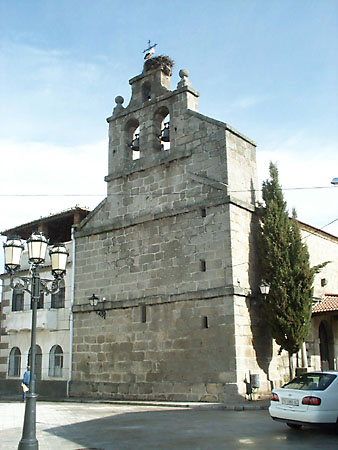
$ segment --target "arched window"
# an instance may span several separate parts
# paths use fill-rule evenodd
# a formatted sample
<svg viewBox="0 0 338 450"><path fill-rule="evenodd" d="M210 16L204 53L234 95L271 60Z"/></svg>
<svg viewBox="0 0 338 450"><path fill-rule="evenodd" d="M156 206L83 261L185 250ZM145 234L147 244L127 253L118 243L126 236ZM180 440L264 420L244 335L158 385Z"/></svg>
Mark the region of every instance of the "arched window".
<svg viewBox="0 0 338 450"><path fill-rule="evenodd" d="M12 311L22 311L24 307L24 292L20 289L15 289L13 290L12 299Z"/></svg>
<svg viewBox="0 0 338 450"><path fill-rule="evenodd" d="M35 365L35 372L36 378L37 380L41 380L42 368L42 354L41 347L38 345L36 345ZM29 350L28 359L28 363L27 365L31 366L31 349Z"/></svg>
<svg viewBox="0 0 338 450"><path fill-rule="evenodd" d="M63 361L63 353L62 348L58 345L56 345L51 348L49 355L49 377L62 377Z"/></svg>
<svg viewBox="0 0 338 450"><path fill-rule="evenodd" d="M51 308L55 308L56 309L65 307L65 285L64 280L61 280L60 285L59 291L51 296Z"/></svg>
<svg viewBox="0 0 338 450"><path fill-rule="evenodd" d="M130 159L134 160L139 159L141 155L140 150L140 129L138 120L133 118L133 119L128 120L125 129L126 141L128 149L131 153L130 152L131 157Z"/></svg>
<svg viewBox="0 0 338 450"><path fill-rule="evenodd" d="M21 361L21 353L19 348L17 347L13 347L10 352L9 358L8 371L8 375L11 377L19 377L20 375Z"/></svg>
<svg viewBox="0 0 338 450"><path fill-rule="evenodd" d="M155 132L159 139L159 150L170 150L170 117L169 110L165 105L156 111L154 118Z"/></svg>

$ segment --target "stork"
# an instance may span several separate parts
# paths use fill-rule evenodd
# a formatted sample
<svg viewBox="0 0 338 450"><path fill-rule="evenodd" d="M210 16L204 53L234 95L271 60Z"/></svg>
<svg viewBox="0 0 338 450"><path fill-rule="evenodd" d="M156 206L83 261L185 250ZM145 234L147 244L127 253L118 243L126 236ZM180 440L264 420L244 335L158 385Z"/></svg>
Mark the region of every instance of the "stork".
<svg viewBox="0 0 338 450"><path fill-rule="evenodd" d="M152 45L150 40L148 40L148 48L147 48L142 52L146 55L144 55L144 60L146 60L152 57L152 56L155 52L155 48L157 45L156 43Z"/></svg>

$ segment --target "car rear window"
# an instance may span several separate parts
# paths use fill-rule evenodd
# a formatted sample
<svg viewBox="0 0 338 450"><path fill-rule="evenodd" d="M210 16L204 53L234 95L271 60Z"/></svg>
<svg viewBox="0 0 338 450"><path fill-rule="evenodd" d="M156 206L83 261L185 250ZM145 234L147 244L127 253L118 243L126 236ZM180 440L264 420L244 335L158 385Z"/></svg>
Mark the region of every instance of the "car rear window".
<svg viewBox="0 0 338 450"><path fill-rule="evenodd" d="M305 373L294 379L288 383L283 386L283 388L288 389L311 390L324 391L333 381L337 376L333 374L321 373Z"/></svg>

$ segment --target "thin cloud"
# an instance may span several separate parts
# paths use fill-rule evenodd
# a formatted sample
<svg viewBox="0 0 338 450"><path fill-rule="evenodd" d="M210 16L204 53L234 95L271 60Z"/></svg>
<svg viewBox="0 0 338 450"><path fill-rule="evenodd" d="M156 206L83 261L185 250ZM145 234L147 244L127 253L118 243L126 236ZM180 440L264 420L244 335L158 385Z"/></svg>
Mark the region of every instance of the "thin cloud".
<svg viewBox="0 0 338 450"><path fill-rule="evenodd" d="M105 119L110 113L113 106L113 98L108 100L106 93L114 82L109 77L114 71L113 63L104 58L93 57L82 60L67 51L47 50L27 45L8 42L1 42L0 64L7 69L2 73L0 87L2 100L1 105L2 138L10 138L15 135L17 139L32 141L36 140L57 143L71 143L98 140L98 131L105 137ZM18 127L18 115L23 119ZM77 117L81 117L81 122L77 121Z"/></svg>
<svg viewBox="0 0 338 450"><path fill-rule="evenodd" d="M46 215L60 211L78 204L92 209L104 198L106 191L106 184L103 180L107 170L107 144L105 140L94 144L70 147L65 147L37 142L20 142L0 141L0 149L6 149L6 153L11 155L11 161L16 161L15 170L6 170L6 165L0 178L1 208L3 212L1 224L2 229L9 228ZM50 194L50 197L19 197L28 194L42 195ZM18 197L6 197L5 194L16 195ZM15 172L15 180L12 179ZM72 193L75 197L69 197Z"/></svg>
<svg viewBox="0 0 338 450"><path fill-rule="evenodd" d="M239 97L233 101L230 107L230 109L246 109L251 108L268 100L268 97L263 95L250 95L248 96Z"/></svg>

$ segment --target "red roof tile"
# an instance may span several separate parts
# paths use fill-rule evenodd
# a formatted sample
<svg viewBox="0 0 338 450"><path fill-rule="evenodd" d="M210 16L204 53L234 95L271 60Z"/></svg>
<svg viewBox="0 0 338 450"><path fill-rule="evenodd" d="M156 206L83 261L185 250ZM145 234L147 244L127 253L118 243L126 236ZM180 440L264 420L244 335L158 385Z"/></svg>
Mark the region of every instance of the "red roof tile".
<svg viewBox="0 0 338 450"><path fill-rule="evenodd" d="M319 301L312 309L312 313L314 314L318 313L338 311L338 294L329 294L325 296L323 300Z"/></svg>

